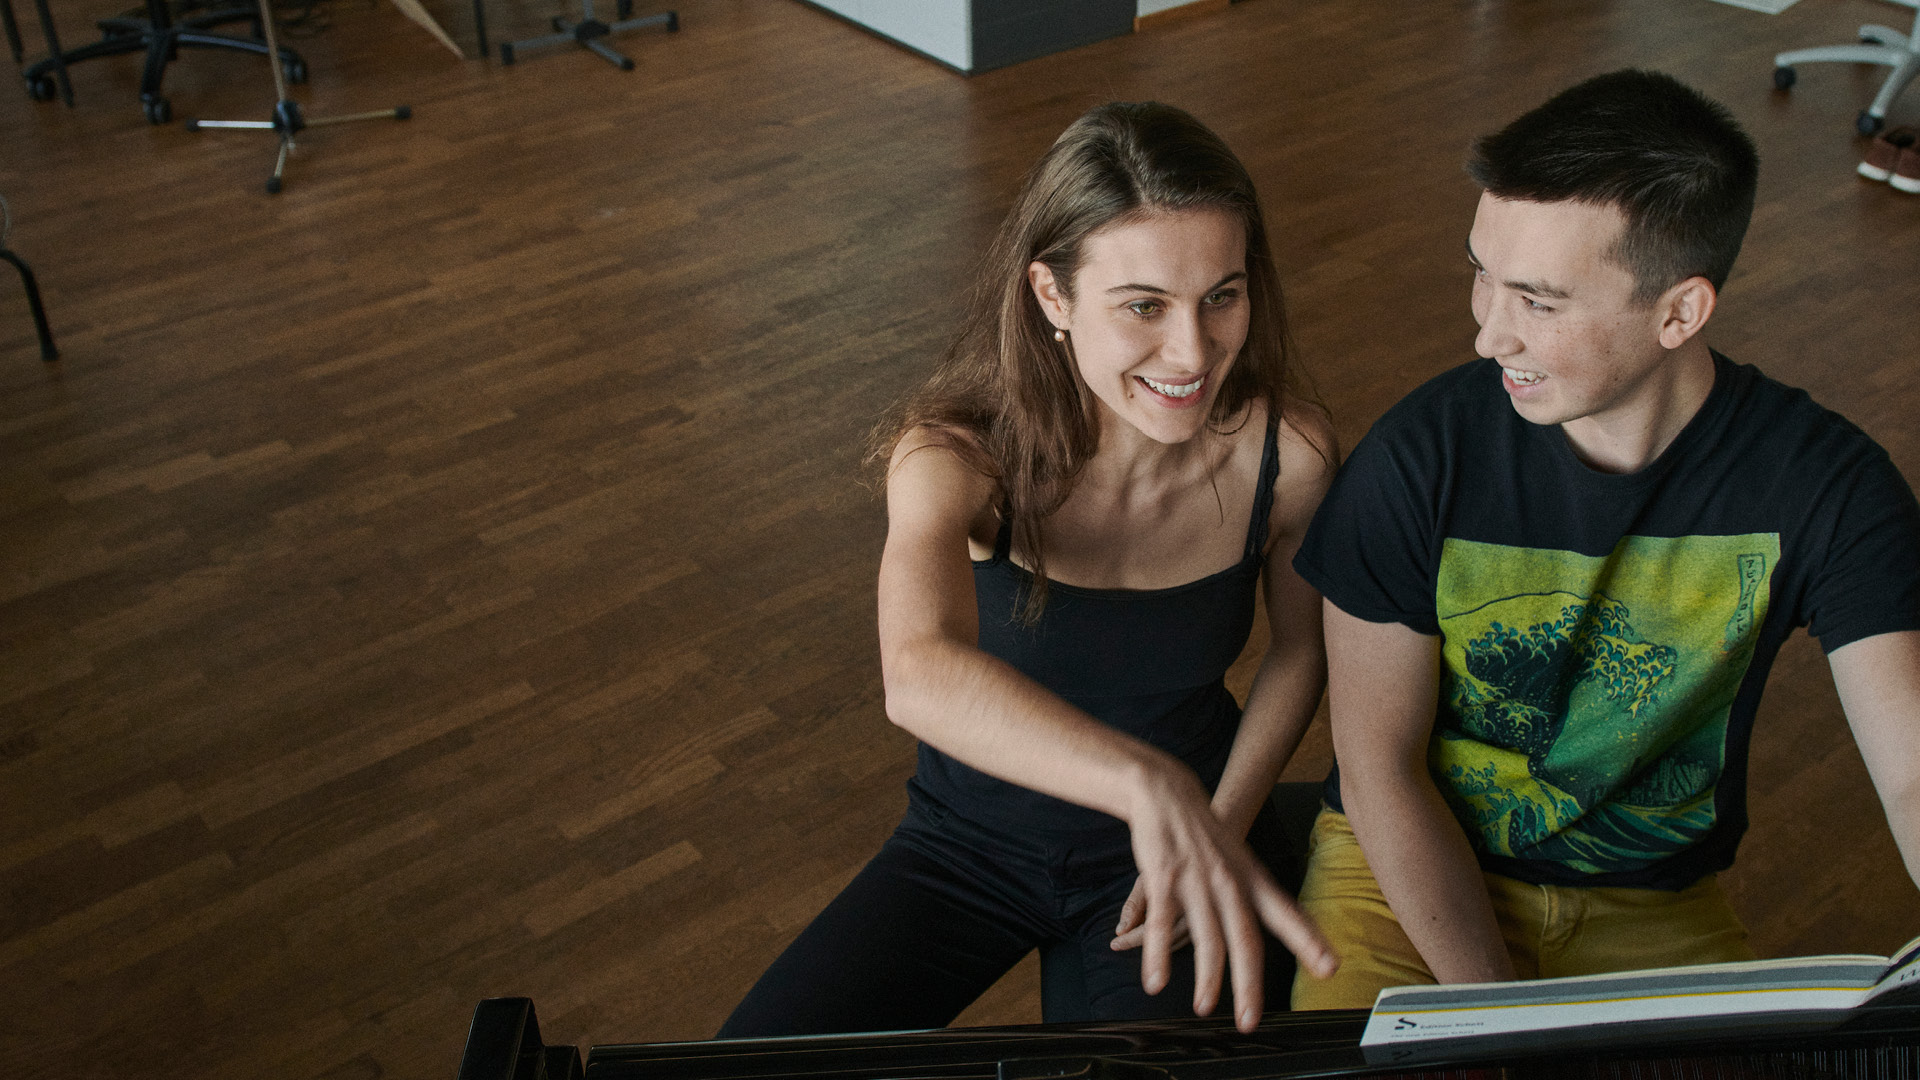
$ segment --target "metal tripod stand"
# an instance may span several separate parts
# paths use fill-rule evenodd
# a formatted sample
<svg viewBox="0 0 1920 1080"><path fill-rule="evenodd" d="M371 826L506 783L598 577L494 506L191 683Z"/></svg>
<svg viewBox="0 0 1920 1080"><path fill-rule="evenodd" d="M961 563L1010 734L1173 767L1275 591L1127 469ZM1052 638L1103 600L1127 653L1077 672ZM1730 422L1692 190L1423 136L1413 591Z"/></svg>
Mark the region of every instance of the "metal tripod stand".
<svg viewBox="0 0 1920 1080"><path fill-rule="evenodd" d="M616 22L609 24L596 19L592 0L582 0L582 20L575 22L556 16L551 20L555 34L513 42L502 42L500 46L501 63L508 66L515 62L517 49L538 47L572 41L594 52L623 70L632 71L635 62L599 39L615 33L652 25L664 25L668 32L678 31L677 11L672 11L631 19L632 0L616 0Z"/></svg>
<svg viewBox="0 0 1920 1080"><path fill-rule="evenodd" d="M306 128L382 118L405 120L411 117L410 106L402 105L387 109L330 117L304 117L297 103L288 97L280 64L270 64L277 99L271 121L187 120L184 127L191 131L212 128L270 130L278 133L280 143L275 165L266 185L268 194L277 194L282 188L282 178L289 154L295 147L295 136ZM258 0L264 34L269 55L278 55L271 0Z"/></svg>

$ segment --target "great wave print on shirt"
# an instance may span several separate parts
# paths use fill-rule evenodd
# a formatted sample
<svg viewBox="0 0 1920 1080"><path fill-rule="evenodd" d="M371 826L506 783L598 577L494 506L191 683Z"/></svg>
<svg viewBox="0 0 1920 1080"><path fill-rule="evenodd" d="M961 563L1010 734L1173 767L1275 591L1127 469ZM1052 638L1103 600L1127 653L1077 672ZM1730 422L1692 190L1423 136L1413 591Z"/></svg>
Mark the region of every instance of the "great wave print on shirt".
<svg viewBox="0 0 1920 1080"><path fill-rule="evenodd" d="M1738 536L1626 537L1608 557L1449 539L1445 542L1436 592L1444 647L1440 708L1429 766L1477 848L1496 855L1558 863L1583 873L1630 871L1650 865L1691 845L1715 825L1714 791L1723 770L1729 711L1753 654L1780 549L1777 533Z"/></svg>

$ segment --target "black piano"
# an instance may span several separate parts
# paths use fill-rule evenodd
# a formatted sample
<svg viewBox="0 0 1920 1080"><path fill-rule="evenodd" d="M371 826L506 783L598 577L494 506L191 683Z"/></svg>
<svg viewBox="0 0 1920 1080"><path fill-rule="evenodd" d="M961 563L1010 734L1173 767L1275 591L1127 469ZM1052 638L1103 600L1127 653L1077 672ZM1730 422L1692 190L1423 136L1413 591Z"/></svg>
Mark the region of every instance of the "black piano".
<svg viewBox="0 0 1920 1080"><path fill-rule="evenodd" d="M1467 1040L1364 1050L1358 1044L1368 1014L1363 1010L1269 1015L1253 1035L1241 1035L1225 1020L992 1027L801 1038L594 1046L583 1061L576 1046L542 1043L532 1002L525 998L495 998L478 1005L460 1068L459 1080L717 1080L725 1078L849 1078L855 1080L930 1078L1139 1080L1250 1080L1254 1078L1363 1077L1416 1080L1534 1080L1538 1078L1593 1078L1597 1080L1920 1080L1920 1006L1863 1007L1841 1018L1788 1017L1628 1035L1590 1030L1535 1035L1528 1043L1494 1045Z"/></svg>

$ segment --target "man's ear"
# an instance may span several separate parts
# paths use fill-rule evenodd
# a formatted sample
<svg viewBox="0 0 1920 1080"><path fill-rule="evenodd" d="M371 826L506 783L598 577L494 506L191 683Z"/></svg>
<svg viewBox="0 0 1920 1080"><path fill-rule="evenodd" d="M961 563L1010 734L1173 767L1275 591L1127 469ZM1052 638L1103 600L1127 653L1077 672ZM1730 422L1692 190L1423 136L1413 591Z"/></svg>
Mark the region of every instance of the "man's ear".
<svg viewBox="0 0 1920 1080"><path fill-rule="evenodd" d="M1669 288L1655 304L1660 320L1659 341L1666 350L1676 349L1699 333L1709 320L1717 304L1717 291L1708 280L1699 275L1684 280Z"/></svg>
<svg viewBox="0 0 1920 1080"><path fill-rule="evenodd" d="M1050 267L1038 260L1031 262L1027 270L1030 285L1046 317L1055 328L1061 330L1071 330L1069 306Z"/></svg>

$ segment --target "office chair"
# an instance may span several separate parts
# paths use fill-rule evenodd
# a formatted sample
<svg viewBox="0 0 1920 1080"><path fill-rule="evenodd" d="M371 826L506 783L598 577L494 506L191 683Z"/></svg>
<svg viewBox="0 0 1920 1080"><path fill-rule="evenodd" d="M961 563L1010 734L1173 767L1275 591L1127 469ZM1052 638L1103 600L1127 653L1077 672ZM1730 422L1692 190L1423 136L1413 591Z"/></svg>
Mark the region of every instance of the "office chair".
<svg viewBox="0 0 1920 1080"><path fill-rule="evenodd" d="M1871 136L1883 128L1886 115L1894 100L1920 72L1920 10L1916 10L1913 28L1906 35L1885 26L1874 24L1862 26L1859 31L1860 44L1813 48L1780 53L1775 56L1774 85L1779 90L1789 90L1798 79L1793 65L1804 62L1845 62L1879 64L1892 69L1870 106L1857 115L1855 126L1860 135ZM1920 9L1920 0L1890 0L1895 3Z"/></svg>
<svg viewBox="0 0 1920 1080"><path fill-rule="evenodd" d="M70 109L74 104L71 82L65 64L64 56L46 0L35 0L34 4L44 39L48 47L59 96ZM24 66L24 46L10 0L0 0L0 21L3 21L13 59L17 66ZM35 91L33 82L29 80L30 95L43 100L52 98L52 84L47 85L44 92Z"/></svg>
<svg viewBox="0 0 1920 1080"><path fill-rule="evenodd" d="M53 73L64 75L65 66L95 58L135 52L146 53L139 94L147 120L156 125L169 122L172 116L170 103L160 90L166 65L176 58L180 47L224 48L267 55L270 51L262 36L258 13L252 6L226 7L176 20L167 0L145 0L145 17L130 14L102 20L97 24L103 35L100 41L61 52L56 47L54 55L28 68L25 73L29 96L38 101L52 100L58 91ZM289 82L304 83L307 73L305 61L292 49L282 48L277 51L281 68ZM212 26L245 19L253 22L253 36L245 38L209 32Z"/></svg>

